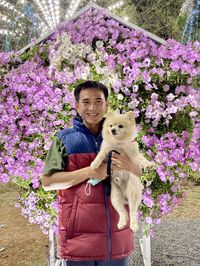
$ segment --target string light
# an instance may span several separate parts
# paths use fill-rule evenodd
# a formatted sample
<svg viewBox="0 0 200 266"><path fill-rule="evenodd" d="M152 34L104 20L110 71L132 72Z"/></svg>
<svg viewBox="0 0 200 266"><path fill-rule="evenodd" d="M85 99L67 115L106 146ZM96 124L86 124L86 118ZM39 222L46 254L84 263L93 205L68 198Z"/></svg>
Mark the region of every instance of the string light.
<svg viewBox="0 0 200 266"><path fill-rule="evenodd" d="M56 24L58 25L60 21L60 1L59 0L55 0L55 8L54 6L55 12Z"/></svg>
<svg viewBox="0 0 200 266"><path fill-rule="evenodd" d="M0 2L0 5L9 9L13 10L14 8L14 6L7 2L3 0Z"/></svg>
<svg viewBox="0 0 200 266"><path fill-rule="evenodd" d="M109 6L108 9L109 11L113 11L111 10L119 8L124 4L124 1L119 1L114 4Z"/></svg>
<svg viewBox="0 0 200 266"><path fill-rule="evenodd" d="M60 22L60 0L34 0L34 4L37 6L40 15L37 17L39 18L38 27L39 31L43 34L49 31L49 29L53 30ZM72 0L70 3L67 11L65 17L67 19L73 16L74 12L76 11L81 1L82 0ZM18 10L11 4L4 0L0 0L0 6L2 6L14 12L20 17L24 17L24 14L22 13ZM124 2L125 1L121 0L110 6L107 8L111 11L114 9L120 8L124 3ZM4 21L8 21L8 19L6 16L0 15L0 20ZM0 34L6 34L6 31L2 29ZM124 17L124 20L127 21L129 17ZM23 1L19 3L23 5ZM96 2L95 0L91 2Z"/></svg>
<svg viewBox="0 0 200 266"><path fill-rule="evenodd" d="M9 22L11 20L9 19L8 18L8 17L2 14L0 14L0 20L2 21Z"/></svg>
<svg viewBox="0 0 200 266"><path fill-rule="evenodd" d="M66 19L72 17L72 16L76 10L79 5L81 1L82 0L75 1L77 0L72 0L69 7L66 15Z"/></svg>
<svg viewBox="0 0 200 266"><path fill-rule="evenodd" d="M49 7L47 6L47 2L44 0L39 0L41 1L44 12L45 17L48 22L48 24L49 24L51 29L54 28L54 24L51 16L49 11L50 11Z"/></svg>
<svg viewBox="0 0 200 266"><path fill-rule="evenodd" d="M34 0L38 8L42 14L44 18L46 24L48 28L53 29L59 24L60 20L60 1L58 0L52 1L54 0L46 0L48 1L42 0Z"/></svg>
<svg viewBox="0 0 200 266"><path fill-rule="evenodd" d="M0 34L3 35L7 35L9 31L5 29L0 29Z"/></svg>
<svg viewBox="0 0 200 266"><path fill-rule="evenodd" d="M22 36L24 33L25 32L22 32L18 31L20 30L16 30L15 32L5 29L0 29L0 34L3 35L9 35L7 34L11 35L15 35L13 34L18 35Z"/></svg>
<svg viewBox="0 0 200 266"><path fill-rule="evenodd" d="M48 16L46 16L46 14L43 8L43 5L42 5L40 0L35 0L36 3L40 12L42 13L42 16L39 17L41 18L43 22L42 21L42 25L43 25L47 26L45 27L49 29L51 28L51 24L49 22Z"/></svg>
<svg viewBox="0 0 200 266"><path fill-rule="evenodd" d="M55 17L54 13L52 0L48 0L49 8L49 12L52 22L53 27L57 26L56 25Z"/></svg>
<svg viewBox="0 0 200 266"><path fill-rule="evenodd" d="M109 6L108 9L109 11L113 11L113 10L121 7L124 3L124 1L119 1L114 4ZM126 16L122 18L126 21L127 21L130 19Z"/></svg>
<svg viewBox="0 0 200 266"><path fill-rule="evenodd" d="M35 1L37 5L45 20L45 22L48 28L51 28L52 27L50 22L49 19L49 15L46 14L46 6L44 1L36 0Z"/></svg>
<svg viewBox="0 0 200 266"><path fill-rule="evenodd" d="M15 6L11 4L4 0L1 0L0 3L1 7L2 5L3 7L8 9L16 13L17 15L25 17L24 16L24 14L22 13L14 7Z"/></svg>

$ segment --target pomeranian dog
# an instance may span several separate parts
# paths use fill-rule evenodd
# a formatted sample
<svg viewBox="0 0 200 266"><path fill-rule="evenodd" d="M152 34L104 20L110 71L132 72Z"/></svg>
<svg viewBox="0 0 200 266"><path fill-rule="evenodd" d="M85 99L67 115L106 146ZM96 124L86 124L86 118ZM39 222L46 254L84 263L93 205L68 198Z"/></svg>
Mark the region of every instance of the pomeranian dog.
<svg viewBox="0 0 200 266"><path fill-rule="evenodd" d="M148 167L152 167L154 164L150 162L140 153L139 149L138 144L135 140L136 132L136 125L134 116L132 110L124 114L119 114L115 112L110 112L108 113L104 122L102 132L103 140L100 151L95 159L91 164L91 169L97 169L101 164L107 157L108 153L112 150L120 152L120 150L124 150L133 162L139 166L143 169ZM138 224L136 214L139 205L140 205L142 198L142 191L143 187L139 178L139 177L130 172L124 170L118 171L112 171L111 184L111 202L113 206L119 214L119 218L118 227L120 229L124 228L127 224L130 216L130 227L135 233L138 229ZM124 204L128 204L129 208L129 216L128 214Z"/></svg>

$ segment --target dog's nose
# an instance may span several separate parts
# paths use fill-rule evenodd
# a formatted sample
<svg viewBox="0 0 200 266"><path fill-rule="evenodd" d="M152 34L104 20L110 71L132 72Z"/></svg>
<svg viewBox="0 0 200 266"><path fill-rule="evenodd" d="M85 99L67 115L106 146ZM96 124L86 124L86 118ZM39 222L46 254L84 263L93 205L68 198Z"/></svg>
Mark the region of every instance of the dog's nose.
<svg viewBox="0 0 200 266"><path fill-rule="evenodd" d="M111 131L113 135L116 135L117 132L116 129L112 129Z"/></svg>

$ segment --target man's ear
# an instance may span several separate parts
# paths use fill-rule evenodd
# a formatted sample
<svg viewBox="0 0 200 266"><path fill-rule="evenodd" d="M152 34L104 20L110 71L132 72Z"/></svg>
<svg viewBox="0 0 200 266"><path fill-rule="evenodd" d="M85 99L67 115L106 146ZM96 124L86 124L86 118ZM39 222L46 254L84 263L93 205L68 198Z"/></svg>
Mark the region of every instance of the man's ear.
<svg viewBox="0 0 200 266"><path fill-rule="evenodd" d="M79 103L77 102L75 102L75 108L77 113L79 114Z"/></svg>
<svg viewBox="0 0 200 266"><path fill-rule="evenodd" d="M125 116L129 119L127 120L134 121L135 121L135 119L133 111L127 111L129 112L125 113Z"/></svg>

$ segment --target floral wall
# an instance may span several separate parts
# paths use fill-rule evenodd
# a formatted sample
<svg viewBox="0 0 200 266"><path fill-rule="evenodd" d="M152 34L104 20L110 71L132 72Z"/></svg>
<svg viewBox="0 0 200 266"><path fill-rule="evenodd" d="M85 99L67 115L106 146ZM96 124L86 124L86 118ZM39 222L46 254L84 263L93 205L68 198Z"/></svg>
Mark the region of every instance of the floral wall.
<svg viewBox="0 0 200 266"><path fill-rule="evenodd" d="M43 42L34 46L22 54L16 52L0 53L0 90L1 94L0 103L0 181L5 183L10 182L17 184L20 188L20 195L16 203L16 207L21 207L23 216L28 217L30 222L39 224L43 233L47 233L50 224L56 229L57 225L57 209L56 192L46 192L42 189L40 179L42 175L45 156L55 133L62 128L72 126L72 119L76 114L74 107L73 91L74 87L83 81L89 79L99 81L108 86L110 93L109 98L111 109L118 109L122 111L133 110L136 118L138 131L137 140L146 157L157 164L157 168L153 170L147 170L141 178L144 185L143 199L138 214L138 218L146 223L151 225L160 223L160 219L171 211L184 198L185 194L181 189L180 183L182 179L191 178L199 183L200 155L200 120L199 115L200 103L200 43L196 42L185 46L173 40L167 40L166 45L160 45L140 32L126 27L107 15L106 12L91 8L77 18L60 25L56 32Z"/></svg>

